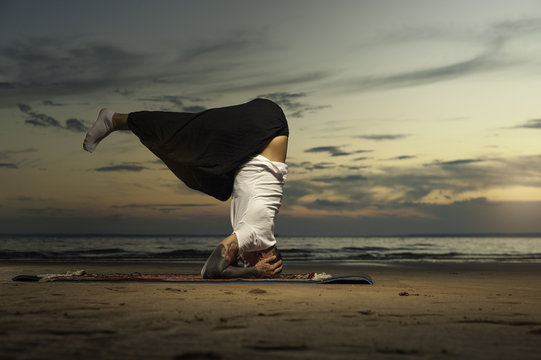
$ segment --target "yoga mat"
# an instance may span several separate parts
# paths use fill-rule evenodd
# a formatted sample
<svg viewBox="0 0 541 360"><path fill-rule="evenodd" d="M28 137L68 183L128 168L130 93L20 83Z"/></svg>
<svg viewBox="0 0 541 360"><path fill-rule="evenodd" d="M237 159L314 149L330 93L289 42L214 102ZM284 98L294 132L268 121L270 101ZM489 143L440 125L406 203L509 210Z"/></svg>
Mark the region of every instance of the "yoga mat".
<svg viewBox="0 0 541 360"><path fill-rule="evenodd" d="M121 274L90 274L83 270L72 271L62 274L26 275L19 275L14 277L12 281L71 282L156 282L181 283L284 283L307 284L373 284L372 279L366 275L356 275L340 276L334 277L326 273L282 274L275 278L253 278L213 279L204 279L198 274L143 274L139 273Z"/></svg>

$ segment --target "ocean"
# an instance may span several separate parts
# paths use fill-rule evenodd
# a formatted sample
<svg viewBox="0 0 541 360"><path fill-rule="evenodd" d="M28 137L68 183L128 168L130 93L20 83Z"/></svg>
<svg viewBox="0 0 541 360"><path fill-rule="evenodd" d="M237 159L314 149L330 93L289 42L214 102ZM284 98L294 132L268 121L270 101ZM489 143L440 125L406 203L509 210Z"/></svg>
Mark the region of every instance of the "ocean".
<svg viewBox="0 0 541 360"><path fill-rule="evenodd" d="M541 262L541 236L401 236L379 237L287 237L281 236L277 238L279 248L285 261L326 261L350 263L369 262L396 262L417 261L438 262L447 261L470 262ZM9 261L51 261L74 262L81 261L114 262L203 262L223 238L218 236L149 235L0 235L0 260Z"/></svg>

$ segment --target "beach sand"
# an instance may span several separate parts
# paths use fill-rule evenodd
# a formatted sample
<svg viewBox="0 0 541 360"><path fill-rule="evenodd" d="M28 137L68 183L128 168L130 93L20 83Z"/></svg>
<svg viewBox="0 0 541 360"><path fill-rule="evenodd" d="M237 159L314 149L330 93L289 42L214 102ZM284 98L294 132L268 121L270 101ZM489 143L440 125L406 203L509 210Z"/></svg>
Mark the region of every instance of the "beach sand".
<svg viewBox="0 0 541 360"><path fill-rule="evenodd" d="M335 275L362 273L373 276L375 285L209 284L142 283L28 283L12 282L11 277L20 274L60 273L70 270L84 269L89 272L112 273L146 272L151 273L197 273L202 264L109 264L2 262L0 268L0 359L9 359L329 359L541 359L541 264L485 263L420 263L347 265L327 263L289 263L286 272L326 272Z"/></svg>

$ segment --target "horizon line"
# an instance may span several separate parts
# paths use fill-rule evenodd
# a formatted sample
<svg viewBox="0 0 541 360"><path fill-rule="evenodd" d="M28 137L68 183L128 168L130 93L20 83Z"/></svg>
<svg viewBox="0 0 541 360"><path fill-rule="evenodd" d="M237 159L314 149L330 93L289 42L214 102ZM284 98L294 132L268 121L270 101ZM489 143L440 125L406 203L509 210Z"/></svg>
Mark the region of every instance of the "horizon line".
<svg viewBox="0 0 541 360"><path fill-rule="evenodd" d="M521 233L493 232L484 232L482 233L448 233L392 234L374 234L356 235L352 234L348 235L297 235L275 234L275 237L291 237L295 238L306 237L312 237L316 238L327 237L341 238L348 237L366 238L403 237L541 237L541 232L525 232ZM224 237L228 235L220 234L186 234L176 233L164 234L148 233L144 234L124 233L0 233L0 237L7 237L11 236L16 237L32 236L41 237L103 237L176 237Z"/></svg>

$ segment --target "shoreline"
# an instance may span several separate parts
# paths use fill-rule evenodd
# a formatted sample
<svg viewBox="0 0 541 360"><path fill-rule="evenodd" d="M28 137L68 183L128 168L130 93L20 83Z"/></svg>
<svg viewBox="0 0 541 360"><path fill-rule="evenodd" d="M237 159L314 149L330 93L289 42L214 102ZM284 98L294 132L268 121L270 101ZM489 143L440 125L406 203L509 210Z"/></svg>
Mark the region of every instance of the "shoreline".
<svg viewBox="0 0 541 360"><path fill-rule="evenodd" d="M3 335L0 350L3 359L94 359L99 358L132 359L206 359L271 358L358 359L428 358L437 359L538 359L541 347L541 263L417 263L359 264L354 265L289 262L284 272L293 273L314 271L340 275L361 273L372 277L375 285L261 284L199 284L108 282L76 283L21 283L11 281L12 276L83 269L89 272L116 273L137 272L152 273L198 273L202 264L83 263L13 262L0 261L0 331Z"/></svg>

